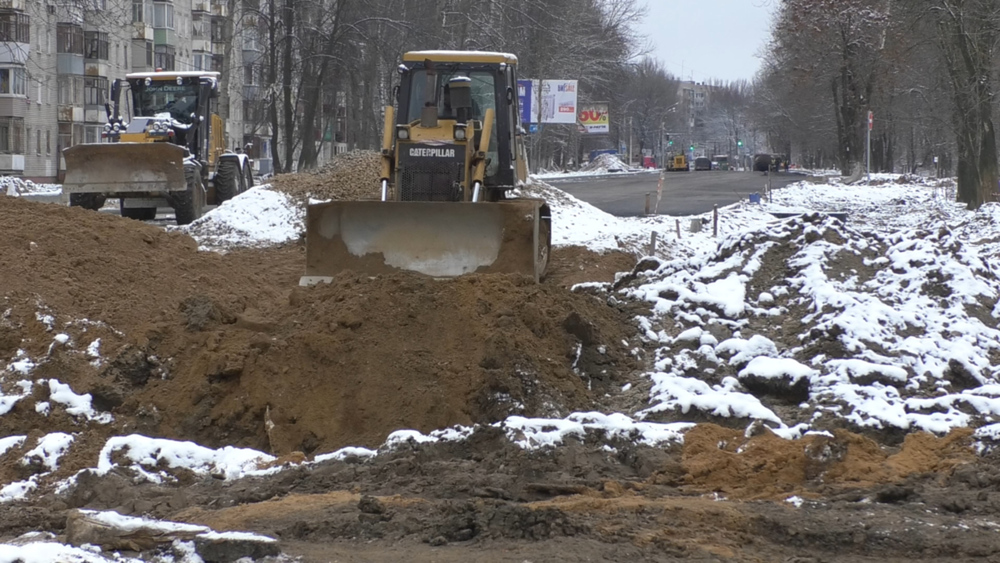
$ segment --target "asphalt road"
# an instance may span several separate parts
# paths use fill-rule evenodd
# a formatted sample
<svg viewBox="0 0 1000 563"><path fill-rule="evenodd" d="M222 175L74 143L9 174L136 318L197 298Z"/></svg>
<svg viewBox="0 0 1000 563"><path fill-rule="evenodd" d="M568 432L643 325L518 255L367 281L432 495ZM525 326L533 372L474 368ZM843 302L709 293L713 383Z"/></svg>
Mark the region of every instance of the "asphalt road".
<svg viewBox="0 0 1000 563"><path fill-rule="evenodd" d="M747 198L753 192L763 193L768 177L759 172L700 171L692 172L666 172L661 200L657 210L657 214L681 216L701 214L712 210L714 205L725 206ZM615 216L640 216L645 214L646 193L651 193L651 213L656 201L659 173L646 173L582 177L562 179L546 179L547 182ZM772 190L803 179L799 174L779 172L771 176Z"/></svg>

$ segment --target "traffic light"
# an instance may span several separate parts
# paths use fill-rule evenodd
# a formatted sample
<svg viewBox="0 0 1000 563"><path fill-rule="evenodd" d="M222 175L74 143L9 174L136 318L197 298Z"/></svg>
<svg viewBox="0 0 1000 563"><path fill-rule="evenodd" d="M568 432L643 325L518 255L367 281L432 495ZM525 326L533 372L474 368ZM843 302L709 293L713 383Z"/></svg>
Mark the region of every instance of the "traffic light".
<svg viewBox="0 0 1000 563"><path fill-rule="evenodd" d="M673 141L671 140L669 141L668 142L668 146L672 146L673 145Z"/></svg>
<svg viewBox="0 0 1000 563"><path fill-rule="evenodd" d="M738 140L737 143L738 147L742 147L743 145L743 144L742 140Z"/></svg>
<svg viewBox="0 0 1000 563"><path fill-rule="evenodd" d="M690 147L690 150L693 152L695 150L695 146L693 143Z"/></svg>

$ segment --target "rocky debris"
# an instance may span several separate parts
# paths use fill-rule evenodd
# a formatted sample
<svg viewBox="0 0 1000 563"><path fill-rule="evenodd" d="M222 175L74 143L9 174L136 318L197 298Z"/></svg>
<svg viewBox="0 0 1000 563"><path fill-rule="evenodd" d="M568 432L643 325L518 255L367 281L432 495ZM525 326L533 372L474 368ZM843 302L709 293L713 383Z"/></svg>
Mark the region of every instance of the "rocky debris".
<svg viewBox="0 0 1000 563"><path fill-rule="evenodd" d="M193 542L195 552L207 563L229 563L246 558L256 561L265 557L280 555L279 546L273 538L242 532L216 532L204 526L124 516L112 511L72 510L68 512L65 531L67 543L76 546L90 545L99 547L105 551L117 551L122 550L144 552L176 546L176 542Z"/></svg>
<svg viewBox="0 0 1000 563"><path fill-rule="evenodd" d="M371 200L380 198L379 177L381 173L381 155L374 151L355 151L335 156L329 163L318 169L295 174L286 174L275 176L271 181L273 188L301 201L310 199L329 200Z"/></svg>

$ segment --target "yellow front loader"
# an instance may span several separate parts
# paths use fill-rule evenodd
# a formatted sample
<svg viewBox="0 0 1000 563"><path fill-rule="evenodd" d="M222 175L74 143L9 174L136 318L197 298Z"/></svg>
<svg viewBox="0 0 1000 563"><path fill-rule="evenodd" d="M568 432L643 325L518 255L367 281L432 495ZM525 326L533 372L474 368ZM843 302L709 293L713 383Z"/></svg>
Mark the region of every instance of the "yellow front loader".
<svg viewBox="0 0 1000 563"><path fill-rule="evenodd" d="M540 281L547 266L551 241L551 217L548 205L540 199L510 198L508 193L527 179L527 164L519 118L516 76L517 57L505 53L427 51L406 53L399 68L401 77L396 108L386 107L382 150L381 201L337 201L308 205L306 220L306 271L300 282L303 286L328 280L345 269L373 274L403 270L419 272L434 277L452 277L470 273L520 273Z"/></svg>
<svg viewBox="0 0 1000 563"><path fill-rule="evenodd" d="M154 220L158 208L172 207L177 224L187 224L199 218L209 205L220 204L253 186L250 159L245 155L228 151L225 146L223 121L216 112L219 72L157 72L128 74L124 80L114 80L107 109L108 120L101 138L106 142L74 145L63 150L66 166L63 190L68 196L70 205L96 210L103 206L106 198L119 198L121 216L142 220ZM127 89L126 110L122 112L120 99L123 89Z"/></svg>

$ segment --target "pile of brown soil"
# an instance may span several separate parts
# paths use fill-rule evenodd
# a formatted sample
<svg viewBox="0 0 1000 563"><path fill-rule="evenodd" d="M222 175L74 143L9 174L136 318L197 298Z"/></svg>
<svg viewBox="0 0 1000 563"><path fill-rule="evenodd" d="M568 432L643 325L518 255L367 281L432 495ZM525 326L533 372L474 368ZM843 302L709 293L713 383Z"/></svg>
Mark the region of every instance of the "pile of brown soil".
<svg viewBox="0 0 1000 563"><path fill-rule="evenodd" d="M5 362L21 349L40 361L31 378L58 378L79 393L91 393L96 408L113 412L117 421L107 426L92 424L95 442L105 435L128 432L195 441L208 446L239 445L280 453L329 451L345 445L378 446L390 432L404 427L428 431L457 424L492 423L510 415L555 416L586 408L638 366L627 350L633 333L630 317L591 294L569 292L559 283L535 284L521 277L480 275L444 281L404 273L374 277L344 273L328 285L302 289L296 285L304 260L301 246L233 251L225 255L197 251L192 238L114 216L5 198L0 203L0 265L7 273L2 288L3 309L9 309L0 354ZM84 421L62 414L40 415L33 405L47 398L48 390L37 384L34 393L0 418L0 431L9 436L33 428L41 432L79 430ZM574 262L605 270L606 259L577 252ZM97 363L85 350L99 337L101 358ZM59 331L71 337L67 345L48 350ZM2 384L8 390L19 377L8 375Z"/></svg>
<svg viewBox="0 0 1000 563"><path fill-rule="evenodd" d="M343 200L371 200L380 198L378 179L381 173L381 155L376 151L355 151L334 157L331 162L316 170L303 173L278 175L271 180L273 188L299 200L316 199Z"/></svg>

